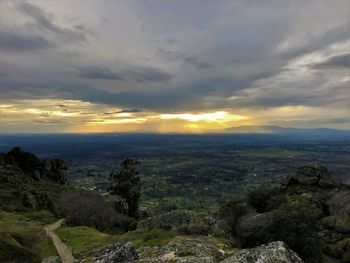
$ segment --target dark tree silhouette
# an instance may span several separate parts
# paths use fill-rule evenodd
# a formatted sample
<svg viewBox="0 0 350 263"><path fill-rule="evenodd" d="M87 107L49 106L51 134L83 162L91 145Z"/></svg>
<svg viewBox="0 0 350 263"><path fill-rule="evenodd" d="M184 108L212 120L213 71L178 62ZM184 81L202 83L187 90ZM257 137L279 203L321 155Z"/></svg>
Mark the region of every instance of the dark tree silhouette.
<svg viewBox="0 0 350 263"><path fill-rule="evenodd" d="M111 188L112 195L113 194L119 195L122 199L124 199L127 204L127 214L131 217L137 218L138 214L138 210L140 195L140 189L139 185L140 177L137 175L139 174L137 168L139 164L138 160L130 159L125 159L121 164L119 173L111 172L111 178L114 179L116 183Z"/></svg>

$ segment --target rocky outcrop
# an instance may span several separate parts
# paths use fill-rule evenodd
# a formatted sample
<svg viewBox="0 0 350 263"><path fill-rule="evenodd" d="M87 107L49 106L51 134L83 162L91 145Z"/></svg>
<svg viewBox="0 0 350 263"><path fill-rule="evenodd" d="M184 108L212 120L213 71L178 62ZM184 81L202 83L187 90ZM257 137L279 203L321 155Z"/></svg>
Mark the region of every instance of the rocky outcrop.
<svg viewBox="0 0 350 263"><path fill-rule="evenodd" d="M64 161L56 159L52 160L40 160L35 154L23 151L20 147L15 147L7 153L0 153L0 208L9 211L42 210L48 210L54 213L58 213L58 201L61 197L61 193L67 190L66 183L66 177L67 167Z"/></svg>
<svg viewBox="0 0 350 263"><path fill-rule="evenodd" d="M211 243L199 240L192 239L186 240L187 239L179 241L173 242L169 242L169 244L163 247L144 248L139 251L140 259L138 262L147 263L173 263L177 262L186 263L216 263L221 262L224 258L224 252L218 248L218 247Z"/></svg>
<svg viewBox="0 0 350 263"><path fill-rule="evenodd" d="M259 213L250 212L243 216L238 220L234 230L237 235L243 240L254 240L258 238L260 239L265 236L268 231L267 229L271 228L271 224L273 224L274 213L273 212L269 212L258 214Z"/></svg>
<svg viewBox="0 0 350 263"><path fill-rule="evenodd" d="M341 232L350 232L350 191L342 191L338 193L337 192L329 202L329 206L330 214L335 217L334 218L334 227L336 231Z"/></svg>
<svg viewBox="0 0 350 263"><path fill-rule="evenodd" d="M239 250L237 253L229 255L214 244L206 240L191 238L186 239L179 236L175 238L166 245L162 247L143 247L135 251L130 242L124 245L118 243L113 245L108 246L101 250L94 258L93 263L129 263L133 262L142 263L230 263L301 263L303 262L296 253L289 249L285 243L280 241L270 243L250 249Z"/></svg>
<svg viewBox="0 0 350 263"><path fill-rule="evenodd" d="M58 159L54 159L50 160L46 159L42 161L42 164L44 168L42 173L41 176L54 181L55 182L61 184L65 184L66 182L66 172L68 168L66 164L63 160Z"/></svg>
<svg viewBox="0 0 350 263"><path fill-rule="evenodd" d="M53 256L46 258L42 260L42 263L61 263L61 261L59 257L57 256Z"/></svg>
<svg viewBox="0 0 350 263"><path fill-rule="evenodd" d="M285 243L280 241L272 242L266 245L264 245L250 249L244 249L240 251L234 255L221 262L223 263L301 263L303 262L300 258L296 253L289 249Z"/></svg>
<svg viewBox="0 0 350 263"><path fill-rule="evenodd" d="M59 184L66 184L66 173L68 168L64 161L57 159L49 160L45 160L41 161L37 156L29 152L25 152L19 147L15 147L7 153L0 153L0 165L3 166L9 165L17 167L21 169L25 175L29 175L33 179L37 181L43 179L52 181Z"/></svg>
<svg viewBox="0 0 350 263"><path fill-rule="evenodd" d="M285 186L295 185L296 184L313 186L317 186L323 188L334 187L339 185L339 183L331 176L326 167L325 167L318 165L306 165L308 166L303 166L299 167L295 175L289 176L283 178L281 184Z"/></svg>
<svg viewBox="0 0 350 263"><path fill-rule="evenodd" d="M205 213L197 213L193 211L185 210L175 210L170 212L155 216L139 222L137 229L143 231L147 231L153 229L171 229L177 231L184 232L190 234L210 234L216 236L226 236L229 232L229 228L226 223L222 220L217 220Z"/></svg>
<svg viewBox="0 0 350 263"><path fill-rule="evenodd" d="M129 242L123 245L120 243L116 243L108 246L99 251L95 256L93 260L94 263L129 263L134 262L139 258L137 253L131 242Z"/></svg>

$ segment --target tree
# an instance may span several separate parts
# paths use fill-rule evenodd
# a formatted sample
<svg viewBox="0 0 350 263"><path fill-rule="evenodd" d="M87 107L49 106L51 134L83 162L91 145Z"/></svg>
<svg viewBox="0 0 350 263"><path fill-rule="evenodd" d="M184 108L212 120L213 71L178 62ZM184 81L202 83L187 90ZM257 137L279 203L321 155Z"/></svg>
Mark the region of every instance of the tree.
<svg viewBox="0 0 350 263"><path fill-rule="evenodd" d="M112 194L118 195L123 199L124 199L127 204L127 214L131 217L138 217L138 212L137 214L139 204L140 194L140 189L139 184L140 178L138 175L137 166L138 168L139 163L137 160L131 159L125 159L121 164L119 173L111 172L111 178L116 181L115 185L111 187Z"/></svg>

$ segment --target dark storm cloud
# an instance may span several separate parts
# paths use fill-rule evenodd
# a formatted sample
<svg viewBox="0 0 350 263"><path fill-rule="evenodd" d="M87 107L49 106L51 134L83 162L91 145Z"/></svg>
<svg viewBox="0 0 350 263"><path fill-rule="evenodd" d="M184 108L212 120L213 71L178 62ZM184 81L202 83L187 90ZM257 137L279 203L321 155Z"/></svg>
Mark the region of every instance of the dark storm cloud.
<svg viewBox="0 0 350 263"><path fill-rule="evenodd" d="M136 67L134 68L126 71L124 74L134 80L138 82L143 82L147 81L154 82L168 82L173 77L172 74L167 73L161 70L151 67Z"/></svg>
<svg viewBox="0 0 350 263"><path fill-rule="evenodd" d="M131 69L122 71L118 73L113 72L112 70L106 67L88 66L90 67L76 67L77 72L79 77L90 79L95 79L118 80L131 80L135 82L168 82L172 77L172 75L158 69L150 67L135 67Z"/></svg>
<svg viewBox="0 0 350 263"><path fill-rule="evenodd" d="M76 67L77 72L79 77L90 79L98 79L117 80L122 80L122 77L116 73L111 71L109 68L103 67L89 66L91 67Z"/></svg>
<svg viewBox="0 0 350 263"><path fill-rule="evenodd" d="M198 58L194 57L185 57L184 59L184 63L185 62L189 64L194 66L199 69L206 69L214 67L209 63L200 61Z"/></svg>
<svg viewBox="0 0 350 263"><path fill-rule="evenodd" d="M55 24L53 21L53 16L45 12L46 11L37 6L27 2L22 2L18 4L18 9L24 14L30 17L34 20L36 27L40 30L53 33L62 38L68 41L86 41L85 31L82 27L74 29L65 28Z"/></svg>
<svg viewBox="0 0 350 263"><path fill-rule="evenodd" d="M33 51L37 50L46 49L53 46L52 45L48 40L38 35L25 33L23 33L9 32L0 30L0 50L7 52L16 52Z"/></svg>
<svg viewBox="0 0 350 263"><path fill-rule="evenodd" d="M332 57L331 57L324 62L316 64L311 65L312 68L320 69L327 68L338 68L338 67L342 68L346 68L350 69L350 53L347 53L340 55Z"/></svg>

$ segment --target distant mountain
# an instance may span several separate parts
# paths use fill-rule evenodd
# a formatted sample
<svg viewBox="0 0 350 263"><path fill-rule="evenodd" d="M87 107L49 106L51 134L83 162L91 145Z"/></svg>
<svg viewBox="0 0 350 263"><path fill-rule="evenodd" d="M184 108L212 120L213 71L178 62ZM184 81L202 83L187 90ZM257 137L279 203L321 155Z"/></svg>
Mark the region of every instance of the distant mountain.
<svg viewBox="0 0 350 263"><path fill-rule="evenodd" d="M325 128L311 128L307 129L299 128L294 128L275 126L240 126L238 127L234 127L228 128L223 131L225 133L250 133L255 134L253 133L272 134L286 134L301 135L306 134L310 135L314 134L327 135L349 135L350 137L350 130L341 130Z"/></svg>

